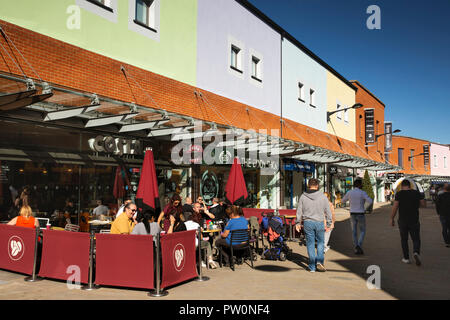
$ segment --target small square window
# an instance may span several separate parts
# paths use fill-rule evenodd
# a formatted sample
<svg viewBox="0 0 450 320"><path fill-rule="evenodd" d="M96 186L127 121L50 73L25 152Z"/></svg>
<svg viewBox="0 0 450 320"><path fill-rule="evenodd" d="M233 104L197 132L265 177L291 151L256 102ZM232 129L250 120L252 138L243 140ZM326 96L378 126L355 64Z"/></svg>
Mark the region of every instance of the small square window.
<svg viewBox="0 0 450 320"><path fill-rule="evenodd" d="M349 121L348 109L344 111L344 122L348 123Z"/></svg>
<svg viewBox="0 0 450 320"><path fill-rule="evenodd" d="M303 102L305 102L304 90L304 86L303 84L299 82L298 84L299 92L299 100Z"/></svg>

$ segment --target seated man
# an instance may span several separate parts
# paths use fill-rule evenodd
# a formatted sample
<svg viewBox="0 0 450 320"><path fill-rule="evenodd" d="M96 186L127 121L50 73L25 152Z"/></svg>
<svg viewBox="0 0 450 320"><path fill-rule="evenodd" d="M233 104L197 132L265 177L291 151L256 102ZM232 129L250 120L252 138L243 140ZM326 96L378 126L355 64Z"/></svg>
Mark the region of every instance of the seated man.
<svg viewBox="0 0 450 320"><path fill-rule="evenodd" d="M116 219L114 221L111 227L110 234L131 234L131 233L133 229L136 224L136 222L133 218L133 217L136 211L137 213L137 208L135 204L131 202L126 205L124 210L124 214L122 214Z"/></svg>
<svg viewBox="0 0 450 320"><path fill-rule="evenodd" d="M222 205L219 204L219 199L217 198L213 198L212 202L213 202L212 206L210 207L209 212L215 216L215 220L224 220L226 217L225 211Z"/></svg>
<svg viewBox="0 0 450 320"><path fill-rule="evenodd" d="M94 219L100 220L100 218L102 215L107 216L109 212L109 208L107 206L103 205L103 200L97 200L97 204L98 206L93 210L93 214Z"/></svg>
<svg viewBox="0 0 450 320"><path fill-rule="evenodd" d="M217 239L215 243L216 247L222 252L226 264L229 264L229 257L225 249L230 247L231 243L231 231L241 229L249 229L248 222L244 217L240 215L241 211L239 206L231 206L231 212L230 219L225 227L225 230L221 234L221 239ZM238 245L238 242L233 241L232 245Z"/></svg>

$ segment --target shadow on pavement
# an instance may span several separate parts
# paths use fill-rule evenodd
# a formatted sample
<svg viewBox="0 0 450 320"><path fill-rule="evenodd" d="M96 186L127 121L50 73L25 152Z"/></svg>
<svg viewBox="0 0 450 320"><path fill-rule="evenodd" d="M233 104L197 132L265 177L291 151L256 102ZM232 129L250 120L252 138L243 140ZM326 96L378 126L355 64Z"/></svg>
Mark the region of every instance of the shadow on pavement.
<svg viewBox="0 0 450 320"><path fill-rule="evenodd" d="M363 246L365 255L356 255L353 248L351 227L348 219L335 223L335 228L331 235L329 244L331 249L348 257L341 259L333 259L329 260L342 266L354 274L366 280L374 274L368 267L377 265L380 269L381 289L397 299L450 299L448 288L450 277L448 271L450 267L450 260L447 256L442 260L442 253L445 249L435 246L439 241L439 226L438 218L434 213L434 208L421 209L420 213L422 249L423 254L428 253L425 263L420 268L413 264L407 265L400 261L402 257L398 227L388 226L392 206L388 204L375 209L371 214L366 215L366 234ZM410 239L410 250L413 250ZM328 260L325 254L325 265ZM433 259L438 263L433 265Z"/></svg>

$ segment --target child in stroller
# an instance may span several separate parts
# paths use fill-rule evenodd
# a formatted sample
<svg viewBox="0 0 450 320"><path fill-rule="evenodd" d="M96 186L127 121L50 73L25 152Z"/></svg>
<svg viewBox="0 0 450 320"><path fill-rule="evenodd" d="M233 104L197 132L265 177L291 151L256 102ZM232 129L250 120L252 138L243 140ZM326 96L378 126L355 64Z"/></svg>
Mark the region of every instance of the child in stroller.
<svg viewBox="0 0 450 320"><path fill-rule="evenodd" d="M263 236L263 240L266 236L269 246L265 246L263 241L264 249L261 256L261 259L276 260L285 261L287 257L292 251L286 244L285 235L285 230L282 219L278 216L275 216L274 213L269 213L263 217L261 224L261 229Z"/></svg>

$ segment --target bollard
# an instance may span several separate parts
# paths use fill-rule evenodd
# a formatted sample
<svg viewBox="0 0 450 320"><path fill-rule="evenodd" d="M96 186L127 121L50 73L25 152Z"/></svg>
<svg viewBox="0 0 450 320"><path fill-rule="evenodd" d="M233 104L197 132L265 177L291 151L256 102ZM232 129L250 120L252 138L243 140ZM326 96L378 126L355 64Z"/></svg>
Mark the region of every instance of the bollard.
<svg viewBox="0 0 450 320"><path fill-rule="evenodd" d="M82 286L81 290L90 291L101 288L97 285L93 284L93 269L94 257L93 259L94 253L94 248L95 244L94 241L95 231L91 229L90 238L90 257L89 270L88 281L88 285Z"/></svg>
<svg viewBox="0 0 450 320"><path fill-rule="evenodd" d="M161 281L160 276L161 276L160 269L160 234L157 235L156 248L156 289L152 290L148 293L148 296L155 297L160 297L167 296L169 292L165 290L161 290L160 285Z"/></svg>
<svg viewBox="0 0 450 320"><path fill-rule="evenodd" d="M201 227L199 227L198 232L198 237L197 235L198 241L198 252L199 270L199 277L195 280L201 282L203 281L207 281L210 280L209 277L207 277L202 275L202 267L201 248Z"/></svg>
<svg viewBox="0 0 450 320"><path fill-rule="evenodd" d="M38 244L40 232L40 227L35 227L36 232L35 243L34 257L33 266L32 276L27 277L23 280L29 282L35 282L43 280L43 278L37 276L36 273L37 262L38 248Z"/></svg>

